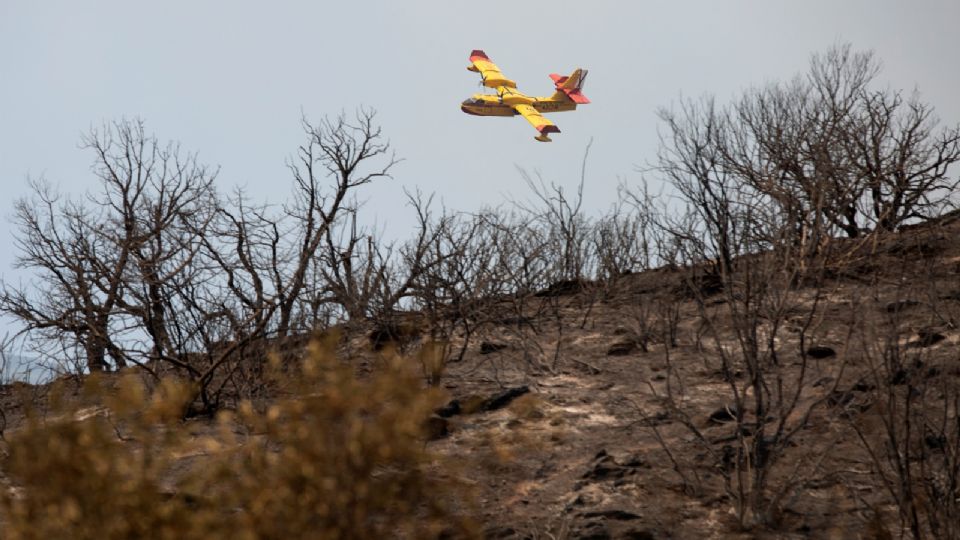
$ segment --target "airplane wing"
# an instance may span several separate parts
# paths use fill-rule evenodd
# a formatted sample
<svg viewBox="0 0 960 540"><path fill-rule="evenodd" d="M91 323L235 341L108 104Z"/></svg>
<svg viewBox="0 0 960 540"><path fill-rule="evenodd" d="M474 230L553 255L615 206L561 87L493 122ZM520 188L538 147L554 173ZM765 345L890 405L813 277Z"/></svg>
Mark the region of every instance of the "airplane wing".
<svg viewBox="0 0 960 540"><path fill-rule="evenodd" d="M496 88L502 86L510 88L516 88L516 83L506 78L500 70L489 58L482 50L474 50L471 54L470 59L471 65L467 67L468 70L480 73L484 85L491 88Z"/></svg>
<svg viewBox="0 0 960 540"><path fill-rule="evenodd" d="M560 129L552 122L539 113L535 108L530 105L521 104L514 106L514 109L528 121L532 125L537 129L540 134L535 138L540 141L547 142L551 140L548 136L549 133L559 133Z"/></svg>

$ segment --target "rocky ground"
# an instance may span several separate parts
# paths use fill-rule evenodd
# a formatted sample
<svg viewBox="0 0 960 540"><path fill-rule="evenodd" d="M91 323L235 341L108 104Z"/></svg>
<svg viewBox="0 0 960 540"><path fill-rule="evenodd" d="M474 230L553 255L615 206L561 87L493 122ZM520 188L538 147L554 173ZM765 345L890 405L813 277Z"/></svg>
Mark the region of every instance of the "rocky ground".
<svg viewBox="0 0 960 540"><path fill-rule="evenodd" d="M751 468L736 463L737 447L753 440L742 431L757 421L744 414L738 423L733 387L749 395L741 346L730 310L740 300L702 280L691 282L685 269L663 269L624 277L613 284L563 287L530 299L518 317L491 316L473 329L462 360L449 362L438 381L449 397L432 419L428 448L456 462L456 474L473 489L478 512L488 538L834 538L883 537L884 530L899 532L897 514L858 433L868 437L883 430L884 399L876 390L897 381L880 380L883 343L892 335L905 355L903 376L938 382L960 378L957 349L960 333L953 324L960 314L960 254L956 224L936 228L910 231L847 251L851 258L816 286L800 283L782 292L789 297L775 317L760 324L758 342L771 344L778 354L771 369L771 394L794 406L772 410L766 425L783 424L792 435L778 452L763 496L780 501L766 526L743 526L737 511L736 475ZM344 336L342 348L363 374L377 363L369 326ZM23 387L3 393L9 431L18 422L17 401L37 389ZM412 336L398 345L414 354L425 338ZM203 458L200 452L182 455L183 471ZM199 438L208 419L188 422ZM451 343L454 353L465 343L462 333ZM729 355L731 370L723 371L722 355Z"/></svg>
<svg viewBox="0 0 960 540"><path fill-rule="evenodd" d="M887 372L876 367L884 339L896 332L900 348L915 366L930 366L922 376L932 382L959 378L957 316L960 312L960 258L954 225L945 230L909 232L870 247L871 254L852 259L844 272L818 287L797 287L776 340L779 375L792 392L802 380L796 406L785 423L798 430L771 471L770 492L785 502L772 527L739 527L733 498L723 479L737 440L731 387L721 371L720 356L694 300L683 298L681 271L662 270L626 278L605 293L582 291L553 298L561 317L545 317L536 336L539 365L524 360L526 346L513 330L494 326L474 342L463 362L450 365L442 382L456 400L498 395L511 389L530 389L507 408L450 416L450 434L429 444L442 453L459 456L498 452L506 458L467 472L479 489L481 504L491 538L730 538L883 537L883 530L900 531L884 485L871 476L872 463L852 426L856 424L866 436L883 429L877 387L897 380L876 381ZM720 327L721 344L735 365L742 365L723 293L707 297L706 314ZM672 348L651 327L650 307L665 299L678 315L677 341ZM741 390L745 385L742 372L732 374ZM668 405L668 378L675 406ZM643 351L643 332L651 334Z"/></svg>

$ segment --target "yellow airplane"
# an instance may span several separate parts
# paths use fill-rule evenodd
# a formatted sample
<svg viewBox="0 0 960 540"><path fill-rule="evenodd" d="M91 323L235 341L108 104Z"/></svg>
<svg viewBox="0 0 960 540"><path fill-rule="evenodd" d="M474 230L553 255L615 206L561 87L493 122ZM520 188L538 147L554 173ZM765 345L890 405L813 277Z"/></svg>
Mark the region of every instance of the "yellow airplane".
<svg viewBox="0 0 960 540"><path fill-rule="evenodd" d="M500 70L482 50L473 50L470 57L471 65L467 66L468 71L479 72L484 86L490 88L496 89L497 94L476 94L462 103L461 110L468 114L483 116L512 116L520 114L538 130L539 134L535 139L542 142L550 142L549 134L561 132L558 127L540 113L575 110L578 104L591 103L581 92L588 70L576 69L569 77L551 73L550 77L555 83L556 91L550 97L532 97L519 92L514 81L506 78Z"/></svg>

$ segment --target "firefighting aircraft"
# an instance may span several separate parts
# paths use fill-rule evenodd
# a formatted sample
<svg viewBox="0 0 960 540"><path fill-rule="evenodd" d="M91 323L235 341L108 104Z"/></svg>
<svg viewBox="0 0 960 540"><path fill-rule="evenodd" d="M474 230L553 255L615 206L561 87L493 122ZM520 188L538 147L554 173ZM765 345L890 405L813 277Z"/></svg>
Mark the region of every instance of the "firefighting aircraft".
<svg viewBox="0 0 960 540"><path fill-rule="evenodd" d="M496 89L496 94L476 94L462 103L461 110L468 114L483 116L512 116L520 114L538 130L539 134L535 139L542 142L550 142L549 134L561 132L558 127L540 113L575 110L578 104L591 103L581 92L588 70L577 69L569 76L554 74L549 75L555 84L556 91L550 97L532 97L519 92L514 81L506 78L500 70L482 50L474 50L471 54L468 70L481 73L482 84L486 87Z"/></svg>

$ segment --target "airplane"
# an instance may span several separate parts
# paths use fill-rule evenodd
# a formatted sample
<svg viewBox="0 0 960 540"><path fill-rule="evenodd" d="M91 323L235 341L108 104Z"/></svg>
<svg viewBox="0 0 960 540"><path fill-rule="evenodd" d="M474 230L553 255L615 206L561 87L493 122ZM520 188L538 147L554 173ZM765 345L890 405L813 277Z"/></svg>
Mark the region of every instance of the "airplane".
<svg viewBox="0 0 960 540"><path fill-rule="evenodd" d="M528 96L518 91L515 82L506 78L500 70L482 50L473 50L469 58L471 65L467 66L467 70L480 73L482 82L485 87L496 89L497 94L477 94L462 102L461 110L467 114L483 116L509 116L522 115L540 134L534 137L539 142L552 142L548 134L561 132L559 128L552 122L543 116L542 113L576 110L577 105L591 103L581 92L588 70L577 68L569 77L550 73L550 77L554 82L556 91L550 97L536 97Z"/></svg>

